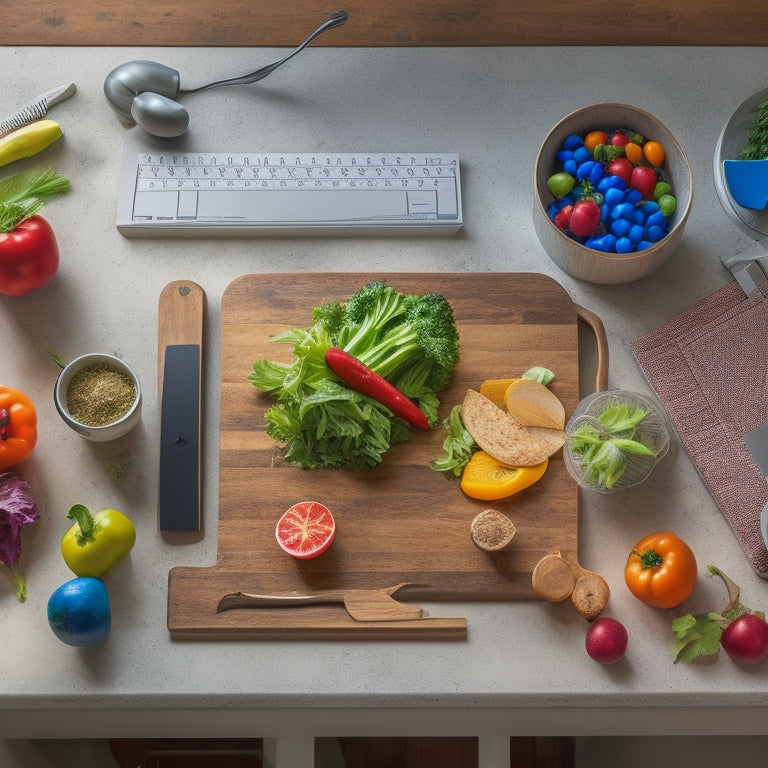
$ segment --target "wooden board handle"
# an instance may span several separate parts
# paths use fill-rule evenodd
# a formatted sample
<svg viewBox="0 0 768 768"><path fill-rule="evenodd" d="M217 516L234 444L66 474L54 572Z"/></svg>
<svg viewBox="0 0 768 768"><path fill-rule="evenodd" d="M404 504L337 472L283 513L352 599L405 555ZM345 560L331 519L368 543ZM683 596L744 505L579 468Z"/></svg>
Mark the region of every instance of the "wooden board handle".
<svg viewBox="0 0 768 768"><path fill-rule="evenodd" d="M577 304L576 307L577 317L586 324L593 331L596 340L598 357L595 386L595 391L598 392L607 390L608 386L609 352L606 332L602 321L598 315Z"/></svg>
<svg viewBox="0 0 768 768"><path fill-rule="evenodd" d="M160 293L158 317L158 397L161 396L164 371L165 349L168 345L187 344L197 344L203 347L204 318L206 306L206 294L199 284L188 280L177 280L166 285Z"/></svg>

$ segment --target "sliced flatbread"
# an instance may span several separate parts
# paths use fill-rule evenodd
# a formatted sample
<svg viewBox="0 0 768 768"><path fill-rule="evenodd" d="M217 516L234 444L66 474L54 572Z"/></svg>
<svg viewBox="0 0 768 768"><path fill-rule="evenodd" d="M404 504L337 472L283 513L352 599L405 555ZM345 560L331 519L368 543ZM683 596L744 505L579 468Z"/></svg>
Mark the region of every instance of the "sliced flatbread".
<svg viewBox="0 0 768 768"><path fill-rule="evenodd" d="M501 409L488 398L476 391L469 389L462 404L462 419L466 428L478 445L487 453L503 464L514 467L521 466L533 466L541 463L562 447L565 441L564 431L536 427L528 429L505 410Z"/></svg>

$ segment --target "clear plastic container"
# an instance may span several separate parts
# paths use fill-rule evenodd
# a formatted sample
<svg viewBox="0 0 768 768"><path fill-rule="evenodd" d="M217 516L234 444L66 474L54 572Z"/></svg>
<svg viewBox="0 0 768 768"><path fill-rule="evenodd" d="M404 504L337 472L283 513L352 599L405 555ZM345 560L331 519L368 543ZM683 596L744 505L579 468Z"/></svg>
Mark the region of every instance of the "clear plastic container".
<svg viewBox="0 0 768 768"><path fill-rule="evenodd" d="M670 426L662 405L657 401L648 396L621 390L611 390L592 394L581 401L566 424L567 439L563 451L566 466L570 474L581 487L602 493L611 493L631 487L645 481L656 465L666 454L670 445ZM621 451L626 463L623 472L613 483L598 482L585 465L581 454L576 448L575 435L582 427L606 440L610 438L626 438L639 442L648 449L650 455ZM599 419L608 409L621 405L637 406L648 412L630 434L618 433L605 428ZM620 442L613 445L621 446Z"/></svg>

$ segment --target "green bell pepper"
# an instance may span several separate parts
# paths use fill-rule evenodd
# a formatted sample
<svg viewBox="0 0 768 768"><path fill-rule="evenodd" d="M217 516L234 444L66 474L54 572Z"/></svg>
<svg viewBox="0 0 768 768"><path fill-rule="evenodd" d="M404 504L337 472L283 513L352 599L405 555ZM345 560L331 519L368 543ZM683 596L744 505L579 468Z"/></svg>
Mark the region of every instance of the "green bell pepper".
<svg viewBox="0 0 768 768"><path fill-rule="evenodd" d="M92 515L84 505L76 504L71 507L67 516L76 522L65 534L61 543L62 554L66 564L75 575L81 577L101 577L129 553L134 546L136 535L135 527L130 519L122 513L113 509L106 509Z"/></svg>

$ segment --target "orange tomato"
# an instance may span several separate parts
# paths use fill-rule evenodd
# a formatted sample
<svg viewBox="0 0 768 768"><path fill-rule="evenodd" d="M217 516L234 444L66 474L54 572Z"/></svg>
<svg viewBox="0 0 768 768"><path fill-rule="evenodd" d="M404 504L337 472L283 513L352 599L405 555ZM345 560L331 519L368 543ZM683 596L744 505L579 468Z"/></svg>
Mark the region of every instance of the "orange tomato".
<svg viewBox="0 0 768 768"><path fill-rule="evenodd" d="M608 143L608 134L603 131L593 131L588 133L584 139L584 146L592 153L594 152L594 148L599 145Z"/></svg>
<svg viewBox="0 0 768 768"><path fill-rule="evenodd" d="M629 159L632 164L636 166L641 164L644 155L643 148L635 143L631 142L625 146L625 156Z"/></svg>
<svg viewBox="0 0 768 768"><path fill-rule="evenodd" d="M646 537L637 543L630 554L625 567L624 575L627 586L632 594L646 604L665 609L677 607L687 600L693 592L697 579L697 564L693 551L683 540L673 533L667 532L659 532Z"/></svg>
<svg viewBox="0 0 768 768"><path fill-rule="evenodd" d="M664 164L666 155L662 145L654 141L647 141L643 146L643 153L649 164L655 167L660 167Z"/></svg>

